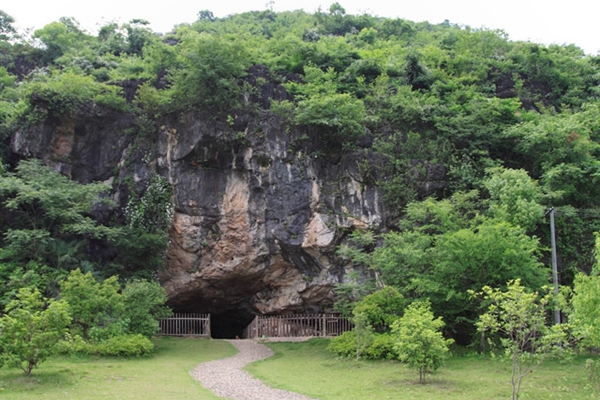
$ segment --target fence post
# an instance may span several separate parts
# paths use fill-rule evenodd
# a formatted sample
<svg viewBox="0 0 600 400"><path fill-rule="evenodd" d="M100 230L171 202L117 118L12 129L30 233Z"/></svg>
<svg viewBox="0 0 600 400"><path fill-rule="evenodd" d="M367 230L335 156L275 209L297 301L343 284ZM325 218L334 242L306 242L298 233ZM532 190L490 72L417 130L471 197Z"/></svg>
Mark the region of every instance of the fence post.
<svg viewBox="0 0 600 400"><path fill-rule="evenodd" d="M327 336L327 326L326 321L327 323L326 315L327 314L323 313L322 320L323 327L322 332L322 336L325 337Z"/></svg>

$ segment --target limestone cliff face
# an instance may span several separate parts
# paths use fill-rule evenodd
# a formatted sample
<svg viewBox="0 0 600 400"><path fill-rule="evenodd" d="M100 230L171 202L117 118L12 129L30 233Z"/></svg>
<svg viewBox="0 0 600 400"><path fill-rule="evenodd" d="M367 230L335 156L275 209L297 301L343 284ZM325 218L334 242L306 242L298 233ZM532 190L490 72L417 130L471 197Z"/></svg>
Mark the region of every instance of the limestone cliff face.
<svg viewBox="0 0 600 400"><path fill-rule="evenodd" d="M329 310L332 305L332 288L343 279L345 271L342 261L335 256L335 249L350 228L381 227L384 215L380 189L363 183L359 171L360 163L382 162L362 151L347 156L339 163L329 163L327 154L310 154L309 145L299 150L297 143L303 132L292 131L277 117L265 111L258 118L248 121L238 130L226 124L205 124L190 120L167 123L160 128L160 150L157 160L158 169L164 172L173 186L176 211L172 226L168 269L159 275L175 307L223 312L232 309L252 313L304 312Z"/></svg>
<svg viewBox="0 0 600 400"><path fill-rule="evenodd" d="M158 276L168 293L171 306L180 311L231 313L248 316L258 313L311 312L332 310L334 286L346 278L348 265L336 256L335 249L353 228L383 230L387 218L381 189L374 185L373 171L386 163L385 158L370 151L368 142L352 153L329 152L320 145L319 132L303 131L293 127L282 117L265 110L268 98L286 96L282 87L271 85L261 99L255 99L255 110L229 122L200 117L192 113L166 117L156 125L156 129L142 134L133 116L101 109L93 105L56 117L49 116L44 123L17 131L12 138L12 151L20 156L41 158L50 166L83 183L100 180L113 182L114 198L123 207L127 203L129 188L123 183L128 179L143 190L152 170L167 178L173 188L175 212L170 233L167 268ZM430 167L423 182L425 188L440 188L444 171Z"/></svg>

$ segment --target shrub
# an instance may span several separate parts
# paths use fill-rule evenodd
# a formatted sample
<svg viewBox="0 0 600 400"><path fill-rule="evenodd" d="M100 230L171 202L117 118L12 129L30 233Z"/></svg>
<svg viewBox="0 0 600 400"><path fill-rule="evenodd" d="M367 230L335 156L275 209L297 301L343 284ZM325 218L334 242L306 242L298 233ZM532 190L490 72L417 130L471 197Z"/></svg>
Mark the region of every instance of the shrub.
<svg viewBox="0 0 600 400"><path fill-rule="evenodd" d="M50 74L39 73L34 80L26 84L24 91L26 96L30 96L34 95L42 99L47 103L48 109L58 114L61 114L73 109L79 105L89 102L95 102L119 110L125 110L127 106L121 88L96 82L92 77L77 74L69 71L62 73L54 72Z"/></svg>
<svg viewBox="0 0 600 400"><path fill-rule="evenodd" d="M377 332L382 333L389 330L392 323L402 316L405 306L405 301L403 296L396 287L387 286L364 297L361 301L357 302L353 310L353 314L363 313L367 316L368 322Z"/></svg>
<svg viewBox="0 0 600 400"><path fill-rule="evenodd" d="M107 356L126 356L126 357L147 355L154 350L154 345L149 339L140 334L128 334L130 335L115 336L101 343L94 345L96 355Z"/></svg>
<svg viewBox="0 0 600 400"><path fill-rule="evenodd" d="M398 357L394 347L396 339L391 334L380 334L374 333L371 343L363 351L361 355L364 358L373 360L380 359L397 359ZM341 357L355 358L357 349L356 338L356 333L353 331L348 331L339 336L332 339L328 345L327 350L332 352Z"/></svg>
<svg viewBox="0 0 600 400"><path fill-rule="evenodd" d="M353 331L347 331L341 335L332 339L331 340L327 348L329 352L330 351L342 357L356 357L356 333Z"/></svg>
<svg viewBox="0 0 600 400"><path fill-rule="evenodd" d="M127 283L123 291L123 295L125 302L125 316L129 323L129 332L143 335L149 338L159 331L159 319L171 315L171 310L165 304L167 300L167 296L165 290L156 282L136 280Z"/></svg>
<svg viewBox="0 0 600 400"><path fill-rule="evenodd" d="M344 92L344 94L317 94L299 102L297 108L297 113L295 119L296 124L311 126L315 127L322 135L321 139L325 142L328 147L335 148L339 146L347 148L353 148L357 140L364 134L365 130L363 123L366 117L365 107L362 101Z"/></svg>
<svg viewBox="0 0 600 400"><path fill-rule="evenodd" d="M395 337L388 333L379 334L375 333L371 345L366 348L363 353L363 357L369 359L390 359L398 359L398 355L394 348L396 341Z"/></svg>
<svg viewBox="0 0 600 400"><path fill-rule="evenodd" d="M81 337L77 335L59 343L58 350L59 354L77 355L100 356L127 357L137 357L150 354L154 349L153 343L147 338L139 334L129 334L125 335L115 336L101 342L92 343L84 341Z"/></svg>

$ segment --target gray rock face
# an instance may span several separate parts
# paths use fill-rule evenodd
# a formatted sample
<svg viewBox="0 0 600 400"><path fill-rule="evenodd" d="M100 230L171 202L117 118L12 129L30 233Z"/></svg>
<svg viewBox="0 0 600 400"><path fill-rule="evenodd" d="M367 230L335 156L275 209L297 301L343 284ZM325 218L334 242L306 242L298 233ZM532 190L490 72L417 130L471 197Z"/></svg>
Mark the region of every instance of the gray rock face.
<svg viewBox="0 0 600 400"><path fill-rule="evenodd" d="M332 288L343 278L344 268L334 251L348 228L381 227L384 213L380 190L361 181L358 165L368 159L364 152L346 157L341 163L334 164L327 162L327 156L312 154L306 149L293 147L303 133L289 130L280 118L264 111L259 117L248 122L243 131L234 132L227 124L206 125L189 119L167 123L161 127L157 165L168 177L174 188L175 215L172 228L168 270L161 273L160 277L174 307L224 312L230 309L243 310L248 313L275 313L295 311L323 311L332 307Z"/></svg>
<svg viewBox="0 0 600 400"><path fill-rule="evenodd" d="M152 169L167 178L173 188L175 212L171 228L167 267L158 277L168 293L171 306L179 311L230 313L248 316L259 313L315 312L332 310L334 285L343 281L349 267L335 255L335 250L352 229L385 229L386 213L381 189L374 185L378 168L386 163L386 158L369 151L367 142L359 151L341 156L320 147L319 132L300 131L269 111L255 111L229 122L197 117L192 113L167 117L158 124L155 133L141 134L133 116L104 110L92 105L85 109L58 117L50 117L39 125L19 130L12 138L12 150L21 156L42 158L49 166L83 183L114 178L115 198L122 207L127 203L129 189L123 182L129 178L141 189L148 182ZM253 100L257 110L268 105L269 97L285 98L285 89L270 82L263 90L263 97ZM427 189L427 180L432 180L431 191L439 189L445 172L441 166L429 166L421 183Z"/></svg>

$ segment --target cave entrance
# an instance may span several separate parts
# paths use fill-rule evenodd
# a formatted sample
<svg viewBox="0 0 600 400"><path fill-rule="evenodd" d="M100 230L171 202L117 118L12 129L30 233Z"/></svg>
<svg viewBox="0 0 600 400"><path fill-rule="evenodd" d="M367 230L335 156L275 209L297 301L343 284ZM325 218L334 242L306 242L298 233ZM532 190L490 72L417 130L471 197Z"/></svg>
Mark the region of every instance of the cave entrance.
<svg viewBox="0 0 600 400"><path fill-rule="evenodd" d="M211 313L211 338L230 339L241 338L244 329L251 323L254 318L254 315L240 310L233 310L220 313Z"/></svg>

